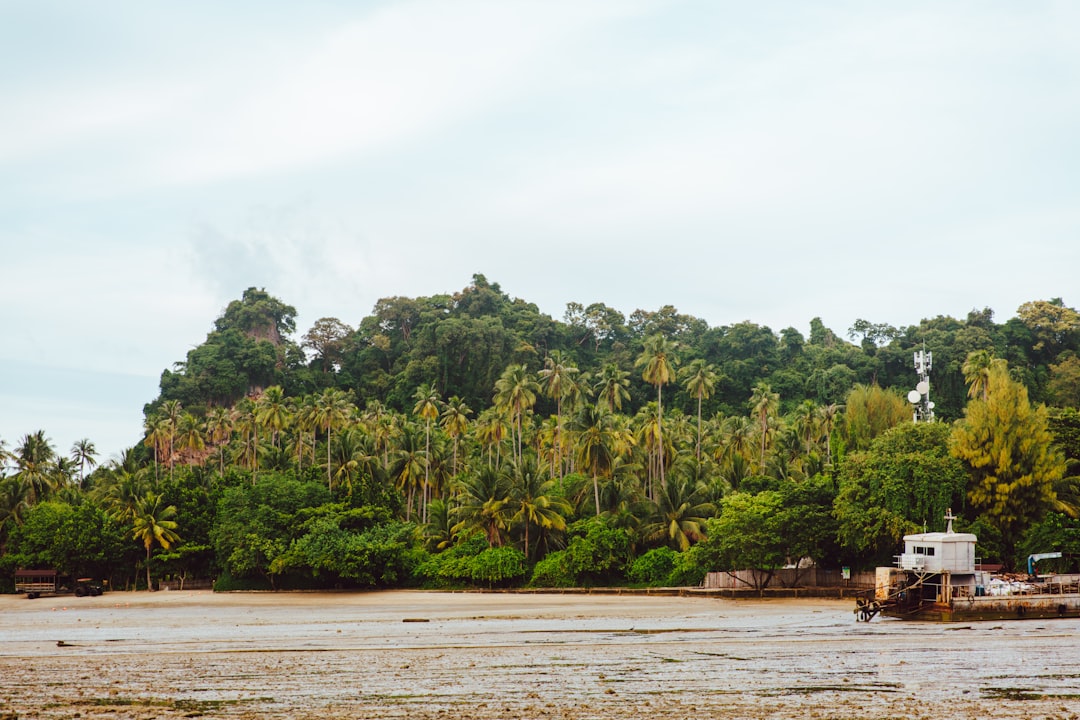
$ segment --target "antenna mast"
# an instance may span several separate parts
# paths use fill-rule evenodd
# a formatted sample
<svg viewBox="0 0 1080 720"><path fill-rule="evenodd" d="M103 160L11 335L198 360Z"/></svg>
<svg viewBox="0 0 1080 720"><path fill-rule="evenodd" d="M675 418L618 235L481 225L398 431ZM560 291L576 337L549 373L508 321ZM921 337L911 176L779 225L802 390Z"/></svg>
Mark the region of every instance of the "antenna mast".
<svg viewBox="0 0 1080 720"><path fill-rule="evenodd" d="M913 417L914 422L932 422L934 418L934 404L929 398L930 387L929 376L932 365L932 353L925 351L925 342L923 349L914 353L914 367L920 378L915 389L909 392L907 397L910 403L914 406Z"/></svg>

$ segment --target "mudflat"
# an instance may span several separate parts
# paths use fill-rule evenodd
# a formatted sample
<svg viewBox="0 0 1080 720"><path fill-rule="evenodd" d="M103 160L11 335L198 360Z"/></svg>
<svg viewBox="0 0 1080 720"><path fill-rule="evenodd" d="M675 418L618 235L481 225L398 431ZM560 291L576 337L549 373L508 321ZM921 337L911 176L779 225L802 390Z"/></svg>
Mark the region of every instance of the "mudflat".
<svg viewBox="0 0 1080 720"><path fill-rule="evenodd" d="M327 593L215 593L174 591L108 594L94 598L0 596L0 718L110 718L116 720L162 718L471 718L815 718L1080 718L1080 620L1024 621L943 625L881 619L856 624L851 600L741 600L658 596L415 592Z"/></svg>

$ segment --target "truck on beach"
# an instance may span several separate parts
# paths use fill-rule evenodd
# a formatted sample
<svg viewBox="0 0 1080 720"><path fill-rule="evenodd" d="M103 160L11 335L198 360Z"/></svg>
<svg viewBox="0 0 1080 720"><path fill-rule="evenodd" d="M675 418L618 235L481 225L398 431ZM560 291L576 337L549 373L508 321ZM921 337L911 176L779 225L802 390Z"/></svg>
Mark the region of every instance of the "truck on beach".
<svg viewBox="0 0 1080 720"><path fill-rule="evenodd" d="M1057 574L1035 575L1034 561L1061 556L1060 552L1032 555L1027 576L1003 575L983 570L976 562L975 549L977 539L974 534L953 532L950 510L946 515L947 531L904 535L904 552L895 559L894 567L877 567L874 595L858 598L855 611L858 620L869 621L877 615L913 620L958 621L1080 617L1080 574Z"/></svg>
<svg viewBox="0 0 1080 720"><path fill-rule="evenodd" d="M15 571L14 584L16 593L25 593L28 599L35 599L45 595L55 595L71 593L79 597L101 595L104 591L103 585L91 578L79 578L73 580L51 569L19 569Z"/></svg>

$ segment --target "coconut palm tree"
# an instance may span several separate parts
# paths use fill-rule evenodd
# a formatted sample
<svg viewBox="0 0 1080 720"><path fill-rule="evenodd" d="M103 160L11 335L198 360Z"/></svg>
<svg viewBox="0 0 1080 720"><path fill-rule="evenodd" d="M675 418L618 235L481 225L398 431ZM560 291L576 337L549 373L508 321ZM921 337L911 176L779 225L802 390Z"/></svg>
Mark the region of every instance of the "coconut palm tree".
<svg viewBox="0 0 1080 720"><path fill-rule="evenodd" d="M44 429L36 432L24 435L14 452L17 478L24 488L27 505L32 506L46 498L58 485L55 450L50 439L46 437Z"/></svg>
<svg viewBox="0 0 1080 720"><path fill-rule="evenodd" d="M198 459L205 449L205 441L203 433L203 425L195 416L188 412L184 412L180 417L177 427L177 449L182 455L186 454L190 459Z"/></svg>
<svg viewBox="0 0 1080 720"><path fill-rule="evenodd" d="M231 410L223 407L213 407L208 411L204 426L205 432L211 442L217 447L228 443L232 436L234 417ZM224 459L225 453L219 453L219 473L224 475Z"/></svg>
<svg viewBox="0 0 1080 720"><path fill-rule="evenodd" d="M315 426L327 432L327 471L328 487L332 492L333 486L333 480L331 462L331 447L333 430L345 424L349 417L352 407L347 394L343 391L333 388L326 388L316 401L314 413L312 417Z"/></svg>
<svg viewBox="0 0 1080 720"><path fill-rule="evenodd" d="M402 427L398 437L397 446L388 474L407 497L406 506L406 522L410 521L413 508L416 488L422 480L427 469L428 457L422 448L420 438L416 426L412 423L405 423Z"/></svg>
<svg viewBox="0 0 1080 720"><path fill-rule="evenodd" d="M277 448L279 434L291 424L292 418L284 392L280 386L275 385L267 388L256 403L256 419L261 426L271 431L271 445Z"/></svg>
<svg viewBox="0 0 1080 720"><path fill-rule="evenodd" d="M609 412L613 413L621 411L623 401L629 400L630 396L628 389L630 383L629 379L630 373L622 370L614 363L608 363L603 368L593 387L596 393L597 404L605 407Z"/></svg>
<svg viewBox="0 0 1080 720"><path fill-rule="evenodd" d="M421 501L422 507L421 522L426 522L427 506L430 489L430 467L431 425L433 420L439 419L439 412L440 396L433 383L418 387L414 395L415 400L414 413L425 420L425 456L427 460L425 464L425 477Z"/></svg>
<svg viewBox="0 0 1080 720"><path fill-rule="evenodd" d="M162 507L162 497L156 493L149 492L136 500L133 510L133 522L132 537L144 545L146 552L147 587L152 590L150 563L152 547L156 544L166 550L181 539L175 532L178 526L173 518L177 516L177 508L173 505Z"/></svg>
<svg viewBox="0 0 1080 720"><path fill-rule="evenodd" d="M92 470L97 464L97 453L95 445L87 437L74 442L70 451L72 460L78 464L79 468L79 481L80 485L84 484L86 468L88 467Z"/></svg>
<svg viewBox="0 0 1080 720"><path fill-rule="evenodd" d="M662 387L666 384L673 382L676 377L675 368L679 362L676 353L676 344L657 333L646 340L641 354L636 361L636 366L642 368L642 378L657 389L657 412L660 447L663 448L663 420ZM661 455L660 472L661 486L666 486L665 465L663 455Z"/></svg>
<svg viewBox="0 0 1080 720"><path fill-rule="evenodd" d="M535 526L539 532L562 531L566 530L566 519L572 512L571 506L565 499L554 494L555 480L541 475L534 459L528 458L512 468L508 498L505 507L510 516L509 521L512 526L524 526L523 548L526 557L530 558L534 555L530 541L530 529Z"/></svg>
<svg viewBox="0 0 1080 720"><path fill-rule="evenodd" d="M994 360L993 356L989 350L976 350L969 353L962 367L962 372L968 387L968 398L977 398L987 401L990 373Z"/></svg>
<svg viewBox="0 0 1080 720"><path fill-rule="evenodd" d="M472 411L462 399L455 395L450 398L446 403L441 414L441 424L447 435L451 438L453 445L453 458L452 471L455 476L458 472L458 452L460 440L465 434L469 426L469 416Z"/></svg>
<svg viewBox="0 0 1080 720"><path fill-rule="evenodd" d="M770 421L775 415L779 408L779 395L771 390L769 384L760 380L753 389L749 404L753 416L755 420L760 437L760 453L759 458L761 475L765 473L766 461L767 439L769 435Z"/></svg>
<svg viewBox="0 0 1080 720"><path fill-rule="evenodd" d="M689 395L697 400L697 431L696 458L701 461L702 411L702 400L710 397L718 379L718 375L714 366L708 363L703 359L697 358L684 368L683 372L684 386Z"/></svg>
<svg viewBox="0 0 1080 720"><path fill-rule="evenodd" d="M478 472L466 474L458 481L455 492L456 505L450 512L456 522L451 531L456 534L475 528L483 531L490 547L501 546L504 541L503 534L509 523L512 514L508 509L510 490L509 480L504 473L489 467L481 467Z"/></svg>
<svg viewBox="0 0 1080 720"><path fill-rule="evenodd" d="M170 471L170 480L173 476L174 464L174 459L173 446L177 433L178 424L183 410L182 404L177 400L167 400L161 404L161 417L167 422L167 458Z"/></svg>
<svg viewBox="0 0 1080 720"><path fill-rule="evenodd" d="M569 396L574 377L581 371L559 350L553 350L545 360L545 365L539 372L542 388L545 395L556 401L556 431L554 441L555 457L561 472L563 451L562 435L562 416L563 400Z"/></svg>
<svg viewBox="0 0 1080 720"><path fill-rule="evenodd" d="M692 543L704 537L703 527L707 518L715 515L715 508L705 500L708 490L704 483L694 481L688 477L676 474L668 485L662 489L656 502L652 521L642 529L642 533L647 541L665 540L682 551L686 551Z"/></svg>
<svg viewBox="0 0 1080 720"><path fill-rule="evenodd" d="M487 465L492 468L492 448L495 448L495 467L501 465L501 451L502 443L505 438L507 428L504 416L495 408L489 408L480 414L475 427L476 439L487 453Z"/></svg>
<svg viewBox="0 0 1080 720"><path fill-rule="evenodd" d="M520 462L523 442L523 418L535 405L540 386L532 377L524 364L511 364L504 371L495 385L494 403L496 407L508 416L516 433L515 453L514 460Z"/></svg>
<svg viewBox="0 0 1080 720"><path fill-rule="evenodd" d="M612 414L598 405L594 406L586 405L580 410L573 423L577 446L577 457L579 468L588 469L593 484L596 516L601 515L599 480L601 476L608 476L614 466L620 440Z"/></svg>

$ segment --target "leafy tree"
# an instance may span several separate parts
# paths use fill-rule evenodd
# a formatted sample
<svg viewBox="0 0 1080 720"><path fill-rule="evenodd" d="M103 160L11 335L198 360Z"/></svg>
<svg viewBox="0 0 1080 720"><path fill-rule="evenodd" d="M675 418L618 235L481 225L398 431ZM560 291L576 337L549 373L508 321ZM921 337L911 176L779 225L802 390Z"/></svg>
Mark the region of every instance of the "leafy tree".
<svg viewBox="0 0 1080 720"><path fill-rule="evenodd" d="M345 342L354 330L338 319L331 317L325 317L317 320L302 339L301 347L313 352L316 360L320 361L322 371L327 373L340 365Z"/></svg>
<svg viewBox="0 0 1080 720"><path fill-rule="evenodd" d="M77 506L62 502L44 501L27 510L22 523L12 527L5 558L11 567L39 567L56 569L60 573L76 577L81 576L106 577L125 560L124 530L101 509L92 503L83 503Z"/></svg>
<svg viewBox="0 0 1080 720"><path fill-rule="evenodd" d="M871 565L889 565L904 535L926 527L938 527L948 508L961 509L965 504L965 493L969 477L967 471L949 451L950 427L942 423L920 423L906 422L887 431L876 439L867 451L849 454L839 472L839 489L835 504L839 538L844 545Z"/></svg>
<svg viewBox="0 0 1080 720"><path fill-rule="evenodd" d="M733 574L739 570L752 569L751 584L757 591L766 588L777 570L787 562L782 528L779 523L783 506L783 494L774 490L766 490L755 494L736 492L722 499L720 515L707 521L706 528L707 539L700 544L699 557L716 569Z"/></svg>
<svg viewBox="0 0 1080 720"><path fill-rule="evenodd" d="M218 504L217 519L209 536L218 562L225 571L237 578L261 577L272 583L271 563L285 552L302 528L297 520L302 510L321 506L330 500L329 490L322 485L294 480L276 473L266 473L258 485L242 485L225 488Z"/></svg>
<svg viewBox="0 0 1080 720"><path fill-rule="evenodd" d="M851 450L860 450L868 448L873 440L887 430L911 419L912 415L909 405L898 391L885 389L877 385L860 385L855 386L846 397L844 418L847 447Z"/></svg>
<svg viewBox="0 0 1080 720"><path fill-rule="evenodd" d="M969 468L972 478L967 495L972 508L1000 532L1005 556L1000 560L1008 565L1013 564L1016 545L1025 529L1050 509L1065 510L1075 514L1076 508L1060 506L1054 487L1066 474L1066 466L1062 453L1054 444L1045 407L1032 408L1025 387L1011 379L1004 364L995 364L991 369L986 400L976 399L969 403L963 420L958 423L953 433L953 453Z"/></svg>

